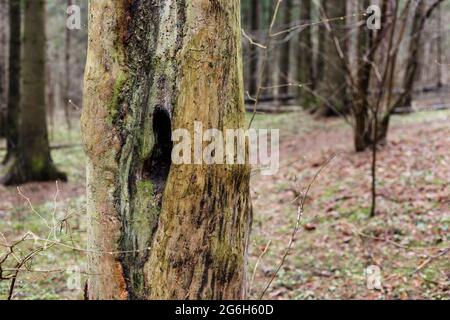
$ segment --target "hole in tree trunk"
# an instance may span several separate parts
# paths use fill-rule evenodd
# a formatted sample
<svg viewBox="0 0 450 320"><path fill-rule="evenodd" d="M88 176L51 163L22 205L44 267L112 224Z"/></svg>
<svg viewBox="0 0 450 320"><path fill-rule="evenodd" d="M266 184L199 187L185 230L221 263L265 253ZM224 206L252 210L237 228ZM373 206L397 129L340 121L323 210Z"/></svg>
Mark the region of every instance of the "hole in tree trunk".
<svg viewBox="0 0 450 320"><path fill-rule="evenodd" d="M171 138L172 137L171 122L170 116L167 110L159 106L155 108L153 116L153 131L155 140L155 144L149 158L144 162L144 179L150 180L153 185L155 195L160 195L164 190L165 184L170 170L171 162L171 156L173 145Z"/></svg>

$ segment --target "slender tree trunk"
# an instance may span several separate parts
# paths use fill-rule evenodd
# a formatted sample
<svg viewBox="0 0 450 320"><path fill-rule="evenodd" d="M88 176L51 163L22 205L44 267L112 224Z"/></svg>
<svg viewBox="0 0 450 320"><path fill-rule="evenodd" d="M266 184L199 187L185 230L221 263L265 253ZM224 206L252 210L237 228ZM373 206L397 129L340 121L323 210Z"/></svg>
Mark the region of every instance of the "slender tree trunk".
<svg viewBox="0 0 450 320"><path fill-rule="evenodd" d="M18 122L20 102L20 84L21 62L21 25L22 21L21 14L21 0L9 0L9 30L10 34L9 41L9 57L8 92L8 103L6 115L8 124L6 128L7 154L3 162L6 164L17 152L18 140Z"/></svg>
<svg viewBox="0 0 450 320"><path fill-rule="evenodd" d="M425 9L425 0L418 0L416 6L410 36L410 41L406 66L405 76L403 82L403 90L404 94L403 98L399 103L397 107L410 107L412 103L412 96L415 82L419 71L420 61L420 53L422 46L422 38L423 26L422 19L424 19Z"/></svg>
<svg viewBox="0 0 450 320"><path fill-rule="evenodd" d="M45 0L26 0L25 9L24 33L22 51L22 93L20 101L18 145L15 153L9 161L6 176L2 179L4 184L18 184L33 181L65 180L66 176L56 170L51 158L46 124L45 89L45 65L46 49L45 26Z"/></svg>
<svg viewBox="0 0 450 320"><path fill-rule="evenodd" d="M0 0L0 137L4 137L6 132L6 127L7 123L6 120L7 98L7 51L8 47L7 42L7 31L8 27L7 22L8 22L7 13L7 0Z"/></svg>
<svg viewBox="0 0 450 320"><path fill-rule="evenodd" d="M346 88L346 78L345 65L336 46L335 37L339 40L341 49L345 52L345 18L343 23L338 23L334 22L330 24L332 30L325 30L324 49L323 54L324 58L323 75L323 80L320 85L319 93L327 102L322 103L319 109L319 114L325 116L339 115L348 111L347 105ZM346 0L340 1L322 1L322 7L323 11L328 19L344 17L346 16Z"/></svg>
<svg viewBox="0 0 450 320"><path fill-rule="evenodd" d="M289 86L286 85L289 83L290 60L290 54L291 50L290 41L286 40L280 47L280 51L279 60L280 70L278 80L278 96L282 99L286 97L289 93ZM292 20L292 0L285 0L283 11L283 28L288 29ZM281 103L280 99L277 103Z"/></svg>
<svg viewBox="0 0 450 320"><path fill-rule="evenodd" d="M245 297L246 254L251 216L251 206L249 196L249 165L176 165L171 163L171 130L185 128L194 134L194 121L201 121L206 128L245 128L241 51L240 10L238 0L108 1L92 0L90 4L89 43L85 82L82 126L85 148L87 155L89 238L89 279L87 289L89 299L239 299Z"/></svg>
<svg viewBox="0 0 450 320"><path fill-rule="evenodd" d="M70 69L71 45L71 31L69 28L65 28L65 57L64 62L65 66L64 85L64 110L66 122L69 131L71 130L70 107L70 98L71 76ZM71 0L67 0L67 6L70 7L74 1Z"/></svg>
<svg viewBox="0 0 450 320"><path fill-rule="evenodd" d="M324 54L325 54L325 48L326 30L323 25L319 25L317 31L317 48L315 63L315 89L321 88L320 87L320 85L323 80L324 68L325 62L326 62ZM319 11L322 6L323 0L318 0L319 6Z"/></svg>
<svg viewBox="0 0 450 320"><path fill-rule="evenodd" d="M259 63L259 52L258 48L254 45L250 45L250 79L249 92L252 97L255 95L258 89L259 71L258 73ZM253 33L258 32L260 25L260 0L252 0L250 8L251 18L251 29Z"/></svg>
<svg viewBox="0 0 450 320"><path fill-rule="evenodd" d="M53 76L50 68L48 64L46 67L46 100L48 119L48 129L51 140L54 136L55 122L55 90L56 82L53 77ZM55 73L58 74L58 72Z"/></svg>
<svg viewBox="0 0 450 320"><path fill-rule="evenodd" d="M266 52L266 60L263 75L263 87L269 87L273 86L274 80L273 74L274 72L273 64L271 62L274 57L274 52L272 48ZM268 30L272 21L273 16L275 7L275 1L266 1L264 6L266 14L264 21L264 29ZM265 96L272 97L274 93L274 89L267 89L269 90L264 90L263 95Z"/></svg>
<svg viewBox="0 0 450 320"><path fill-rule="evenodd" d="M301 84L313 83L310 86L310 90L315 90L314 71L314 64L313 59L314 53L313 48L311 27L306 27L300 31L298 53L298 82ZM300 0L300 16L301 24L309 24L312 22L311 11L311 0ZM314 100L314 96L313 96L305 90L300 88L299 93L299 103L306 108L310 107Z"/></svg>
<svg viewBox="0 0 450 320"><path fill-rule="evenodd" d="M362 152L369 146L371 142L369 129L370 125L369 98L369 87L372 67L369 61L373 61L374 57L374 51L372 50L373 40L373 31L369 29L364 25L358 31L358 37L356 49L357 70L356 75L356 88L353 89L352 94L353 92L352 106L354 122L354 144L356 152ZM358 9L363 10L369 6L369 0L364 0L361 4Z"/></svg>

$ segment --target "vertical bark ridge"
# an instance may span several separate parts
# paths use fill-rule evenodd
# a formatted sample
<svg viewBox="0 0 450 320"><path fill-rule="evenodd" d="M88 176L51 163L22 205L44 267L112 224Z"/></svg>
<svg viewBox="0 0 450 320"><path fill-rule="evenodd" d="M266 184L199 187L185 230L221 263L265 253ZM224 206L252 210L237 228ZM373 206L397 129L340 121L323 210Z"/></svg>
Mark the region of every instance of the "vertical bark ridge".
<svg viewBox="0 0 450 320"><path fill-rule="evenodd" d="M245 293L243 286L246 244L250 218L248 191L249 170L247 166L226 166L180 165L171 168L163 200L159 225L145 270L150 280L150 298L200 299L241 298ZM185 37L183 48L179 54L179 58L183 63L180 68L179 91L173 124L174 128L189 128L193 132L194 121L200 121L206 126L222 129L227 128L243 128L244 118L240 53L239 32L240 28L230 29L232 25L239 26L239 14L238 1L192 1L187 20L192 22ZM180 201L169 201L174 198Z"/></svg>

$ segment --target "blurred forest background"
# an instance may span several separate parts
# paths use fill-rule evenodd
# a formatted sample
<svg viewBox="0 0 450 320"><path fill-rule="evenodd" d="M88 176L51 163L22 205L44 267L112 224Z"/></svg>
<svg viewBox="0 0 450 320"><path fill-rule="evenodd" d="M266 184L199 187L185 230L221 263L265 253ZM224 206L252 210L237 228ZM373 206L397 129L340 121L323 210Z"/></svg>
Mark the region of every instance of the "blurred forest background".
<svg viewBox="0 0 450 320"><path fill-rule="evenodd" d="M250 294L252 298L285 299L450 299L450 152L450 80L449 37L450 1L428 0L332 0L242 0L242 32L245 96L249 123L255 128L280 129L280 171L274 176L261 176L255 168L251 183L254 214L250 248ZM85 166L79 119L83 104L83 76L86 59L88 0L46 0L45 11L34 10L20 1L0 0L0 157L1 165L0 208L0 299L82 299L86 271ZM375 265L381 269L381 285L373 290L367 287L367 269ZM380 28L368 29L368 5L377 5L381 15ZM71 30L65 26L75 4L80 10L80 28ZM42 110L34 107L39 99L44 101ZM42 89L44 85L45 96L37 96ZM36 68L36 57L43 63Z"/></svg>

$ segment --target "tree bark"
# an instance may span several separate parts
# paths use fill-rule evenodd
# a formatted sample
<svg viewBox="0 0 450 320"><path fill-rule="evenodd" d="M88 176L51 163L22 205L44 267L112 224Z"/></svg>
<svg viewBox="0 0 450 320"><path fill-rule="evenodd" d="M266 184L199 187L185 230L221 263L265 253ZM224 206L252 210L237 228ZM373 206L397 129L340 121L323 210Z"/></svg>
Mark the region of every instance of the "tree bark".
<svg viewBox="0 0 450 320"><path fill-rule="evenodd" d="M313 83L310 86L310 90L315 90L314 71L313 69L314 65L313 59L314 53L313 48L311 27L308 26L300 31L298 53L298 84L304 84ZM311 0L300 0L300 16L301 24L309 24L312 22L311 11L312 9L311 4ZM299 102L303 107L308 108L311 106L314 101L314 96L304 89L300 88L299 93Z"/></svg>
<svg viewBox="0 0 450 320"><path fill-rule="evenodd" d="M89 299L239 299L245 296L246 253L251 219L251 207L249 195L249 165L176 165L171 163L171 131L185 127L192 135L195 121L200 121L206 126L219 129L245 127L245 116L242 72L239 0L194 0L94 1L90 3L89 43L85 82L82 127L87 160L87 206L89 221L89 277L87 289Z"/></svg>
<svg viewBox="0 0 450 320"><path fill-rule="evenodd" d="M18 133L18 144L8 161L6 174L1 181L6 185L23 183L33 181L66 180L66 176L55 168L51 158L46 123L45 92L45 65L46 49L45 26L45 0L26 0L25 4L24 25L24 33L22 49L22 83L20 105Z"/></svg>

